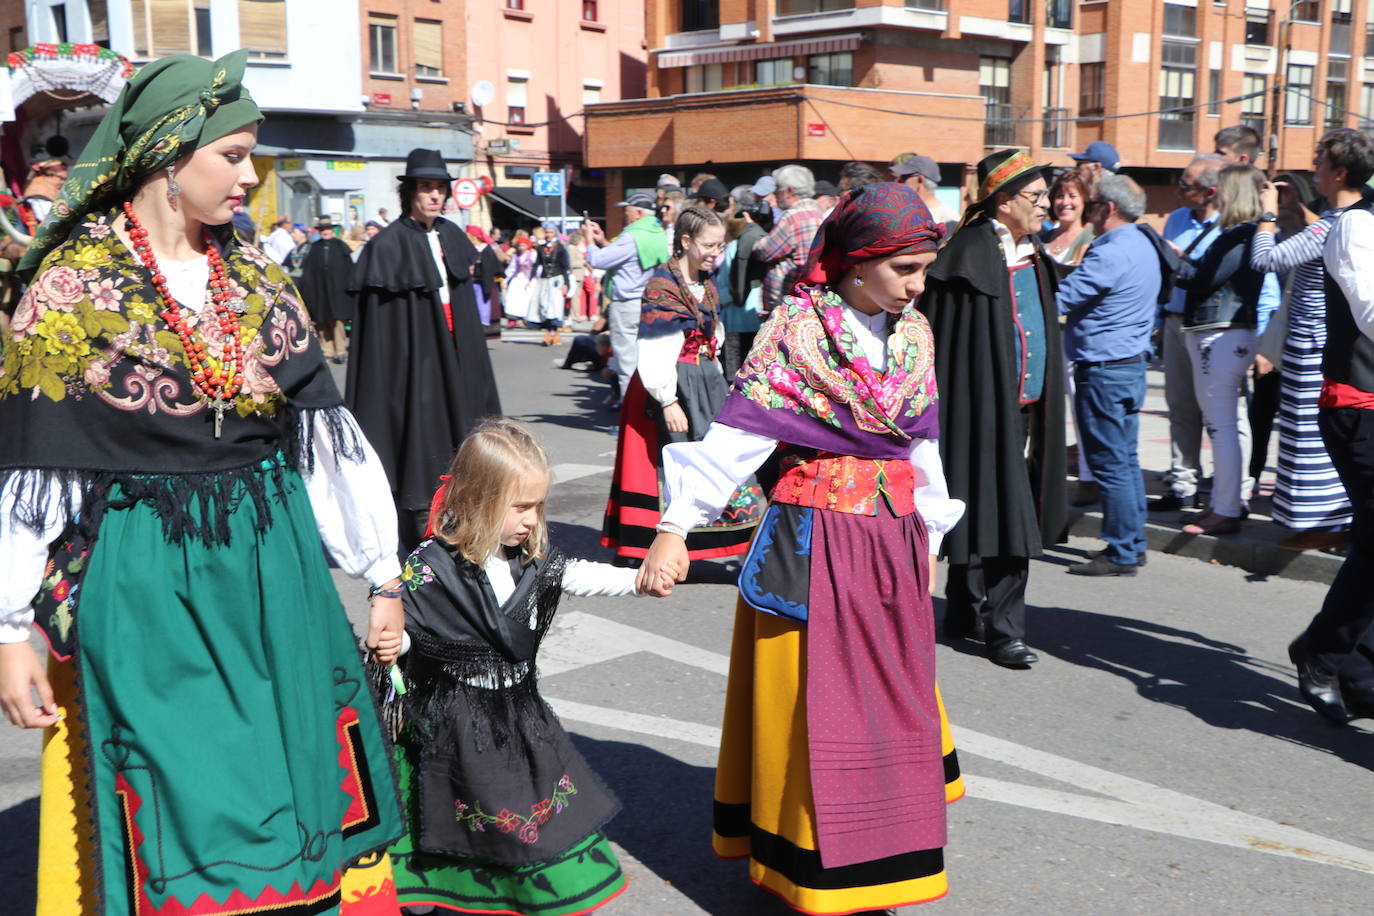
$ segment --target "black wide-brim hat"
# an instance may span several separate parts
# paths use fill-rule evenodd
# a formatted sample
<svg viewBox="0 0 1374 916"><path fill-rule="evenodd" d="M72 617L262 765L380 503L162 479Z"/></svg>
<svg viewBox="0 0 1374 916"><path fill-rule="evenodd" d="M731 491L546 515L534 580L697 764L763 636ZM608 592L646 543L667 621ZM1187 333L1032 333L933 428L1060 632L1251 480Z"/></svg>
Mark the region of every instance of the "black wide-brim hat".
<svg viewBox="0 0 1374 916"><path fill-rule="evenodd" d="M455 179L447 172L447 167L441 154L438 150L418 148L411 151L407 156L405 172L397 178L402 179L432 179L446 181L451 181Z"/></svg>

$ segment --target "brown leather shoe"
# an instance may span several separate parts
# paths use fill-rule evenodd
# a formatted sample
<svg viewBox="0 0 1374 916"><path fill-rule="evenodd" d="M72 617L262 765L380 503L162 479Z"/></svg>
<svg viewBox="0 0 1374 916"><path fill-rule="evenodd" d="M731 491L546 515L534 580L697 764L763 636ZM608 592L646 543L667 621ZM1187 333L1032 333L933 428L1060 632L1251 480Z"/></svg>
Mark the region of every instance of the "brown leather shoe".
<svg viewBox="0 0 1374 916"><path fill-rule="evenodd" d="M1286 550L1297 551L1320 550L1329 550L1338 549L1349 544L1350 536L1348 531L1314 530L1303 530L1284 537L1275 542L1275 546Z"/></svg>

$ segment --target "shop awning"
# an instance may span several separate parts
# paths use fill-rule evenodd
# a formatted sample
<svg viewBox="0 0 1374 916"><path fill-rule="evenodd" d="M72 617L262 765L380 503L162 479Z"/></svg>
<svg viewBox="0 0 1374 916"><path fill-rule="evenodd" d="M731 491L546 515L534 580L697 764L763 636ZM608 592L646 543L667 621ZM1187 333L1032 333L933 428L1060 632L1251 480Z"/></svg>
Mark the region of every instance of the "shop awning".
<svg viewBox="0 0 1374 916"><path fill-rule="evenodd" d="M775 42L699 48L679 51L657 50L657 65L661 68L669 68L743 61L791 57L856 50L860 44L860 37L857 33L820 38L783 42Z"/></svg>
<svg viewBox="0 0 1374 916"><path fill-rule="evenodd" d="M334 160L304 159L303 163L306 171L323 191L353 191L362 189L366 184L366 163L360 160Z"/></svg>
<svg viewBox="0 0 1374 916"><path fill-rule="evenodd" d="M496 186L489 193L494 200L530 218L541 221L548 218L558 217L560 212L560 202L558 197L543 197L534 195L530 189L514 186ZM571 208L570 215L574 215Z"/></svg>

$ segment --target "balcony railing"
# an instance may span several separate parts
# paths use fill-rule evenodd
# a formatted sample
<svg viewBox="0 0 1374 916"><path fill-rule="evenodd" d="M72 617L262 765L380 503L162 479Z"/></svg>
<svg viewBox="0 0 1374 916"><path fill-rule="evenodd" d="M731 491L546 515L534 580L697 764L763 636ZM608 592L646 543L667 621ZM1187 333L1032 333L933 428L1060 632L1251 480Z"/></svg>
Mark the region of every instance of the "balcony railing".
<svg viewBox="0 0 1374 916"><path fill-rule="evenodd" d="M1031 20L1031 4L1032 0L1009 0L1008 5L1008 20L1012 22L1023 23L1029 23Z"/></svg>
<svg viewBox="0 0 1374 916"><path fill-rule="evenodd" d="M1159 116L1159 148L1164 149L1187 150L1195 148L1195 127L1194 114L1190 112L1175 112Z"/></svg>
<svg viewBox="0 0 1374 916"><path fill-rule="evenodd" d="M1046 108L1043 115L1044 119L1042 135L1042 145L1047 148L1061 149L1070 147L1068 127L1072 123L1064 119L1069 116L1069 110L1065 108Z"/></svg>
<svg viewBox="0 0 1374 916"><path fill-rule="evenodd" d="M850 10L855 8L855 0L779 0L777 7L777 15L783 16Z"/></svg>
<svg viewBox="0 0 1374 916"><path fill-rule="evenodd" d="M986 147L1027 146L1025 139L1028 135L1025 129L1028 125L1022 119L1027 117L1029 106L1017 105L988 101L985 104L985 120L984 141Z"/></svg>

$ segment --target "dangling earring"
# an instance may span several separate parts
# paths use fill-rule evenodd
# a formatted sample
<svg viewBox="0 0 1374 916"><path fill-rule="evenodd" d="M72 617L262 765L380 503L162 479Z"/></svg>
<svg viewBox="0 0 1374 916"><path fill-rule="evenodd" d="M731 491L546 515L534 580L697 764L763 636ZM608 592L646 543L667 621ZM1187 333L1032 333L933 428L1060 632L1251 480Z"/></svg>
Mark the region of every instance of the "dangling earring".
<svg viewBox="0 0 1374 916"><path fill-rule="evenodd" d="M175 208L175 198L181 194L181 188L175 177L174 171L172 166L168 166L166 170L168 181L168 187L167 192L170 204Z"/></svg>
<svg viewBox="0 0 1374 916"><path fill-rule="evenodd" d="M864 284L861 276L857 275L853 278L852 284L857 288L861 288Z"/></svg>

